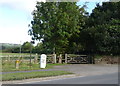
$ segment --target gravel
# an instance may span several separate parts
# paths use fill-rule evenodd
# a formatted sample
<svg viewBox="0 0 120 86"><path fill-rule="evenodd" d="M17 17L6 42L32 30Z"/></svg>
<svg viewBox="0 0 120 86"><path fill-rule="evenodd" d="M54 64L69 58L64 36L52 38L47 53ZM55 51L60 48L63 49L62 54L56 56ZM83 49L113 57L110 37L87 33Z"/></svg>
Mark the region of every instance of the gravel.
<svg viewBox="0 0 120 86"><path fill-rule="evenodd" d="M66 65L62 66L64 65L58 67L57 65L55 68L64 69L66 69L68 71L75 73L75 74L84 76L93 75L107 74L111 73L118 72L118 65L108 64L68 64L70 65Z"/></svg>

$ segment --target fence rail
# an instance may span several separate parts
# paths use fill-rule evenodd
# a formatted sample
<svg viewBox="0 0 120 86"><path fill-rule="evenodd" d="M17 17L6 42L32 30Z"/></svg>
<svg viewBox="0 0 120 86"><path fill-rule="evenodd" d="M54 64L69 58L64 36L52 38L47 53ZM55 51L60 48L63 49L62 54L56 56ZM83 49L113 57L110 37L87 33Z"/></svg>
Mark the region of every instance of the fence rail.
<svg viewBox="0 0 120 86"><path fill-rule="evenodd" d="M48 54L47 57L47 63L90 63L91 58L89 56L85 55L81 55L71 54L67 54L63 55L61 54L58 56L55 55L57 54ZM30 57L30 55L5 55L1 56L2 58L3 63L5 61L12 61L12 62L16 60L19 60L23 62L27 62L31 60L29 59L31 59L32 62L37 63L38 63L40 59L40 55L36 54L37 55L31 55L31 58Z"/></svg>
<svg viewBox="0 0 120 86"><path fill-rule="evenodd" d="M30 55L1 55L0 57L30 57ZM36 55L31 55L32 57Z"/></svg>

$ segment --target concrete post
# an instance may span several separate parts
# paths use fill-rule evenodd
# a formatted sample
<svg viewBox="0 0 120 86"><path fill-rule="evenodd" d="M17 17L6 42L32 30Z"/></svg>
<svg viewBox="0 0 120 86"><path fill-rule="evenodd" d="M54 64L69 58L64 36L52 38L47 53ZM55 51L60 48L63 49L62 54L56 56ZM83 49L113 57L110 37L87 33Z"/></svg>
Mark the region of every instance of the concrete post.
<svg viewBox="0 0 120 86"><path fill-rule="evenodd" d="M46 61L47 55L43 54L40 56L40 68L45 68L46 66Z"/></svg>

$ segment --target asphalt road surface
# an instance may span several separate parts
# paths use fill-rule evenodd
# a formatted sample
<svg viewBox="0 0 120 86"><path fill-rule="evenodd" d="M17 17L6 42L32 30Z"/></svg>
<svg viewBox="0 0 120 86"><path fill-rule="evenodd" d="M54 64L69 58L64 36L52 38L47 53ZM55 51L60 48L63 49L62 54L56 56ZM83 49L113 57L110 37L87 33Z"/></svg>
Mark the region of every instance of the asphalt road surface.
<svg viewBox="0 0 120 86"><path fill-rule="evenodd" d="M49 80L38 82L26 83L29 84L118 84L118 73L117 72L115 73L109 74L95 75L91 76L87 76L83 77L85 76L82 77L82 76L71 78L57 79L53 80Z"/></svg>
<svg viewBox="0 0 120 86"><path fill-rule="evenodd" d="M107 64L109 65L99 64L71 64L67 65L56 66L52 69L36 70L33 71L42 71L59 70L72 72L75 74L71 75L60 76L48 77L40 78L28 79L24 80L8 81L4 81L1 83L6 84L42 84L40 85L45 84L118 84L118 65L113 65ZM32 71L26 71L29 72L34 72ZM10 72L4 72L7 73L12 73ZM23 71L18 71L21 72L25 72Z"/></svg>

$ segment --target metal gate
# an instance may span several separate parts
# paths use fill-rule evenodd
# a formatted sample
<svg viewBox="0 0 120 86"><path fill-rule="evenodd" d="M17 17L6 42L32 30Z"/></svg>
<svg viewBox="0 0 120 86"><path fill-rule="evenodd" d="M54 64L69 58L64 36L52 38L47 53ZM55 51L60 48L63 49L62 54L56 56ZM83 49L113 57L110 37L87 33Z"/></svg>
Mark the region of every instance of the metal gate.
<svg viewBox="0 0 120 86"><path fill-rule="evenodd" d="M67 58L67 63L78 63L85 64L92 63L93 62L91 57L86 55L80 55L72 56L68 55Z"/></svg>

